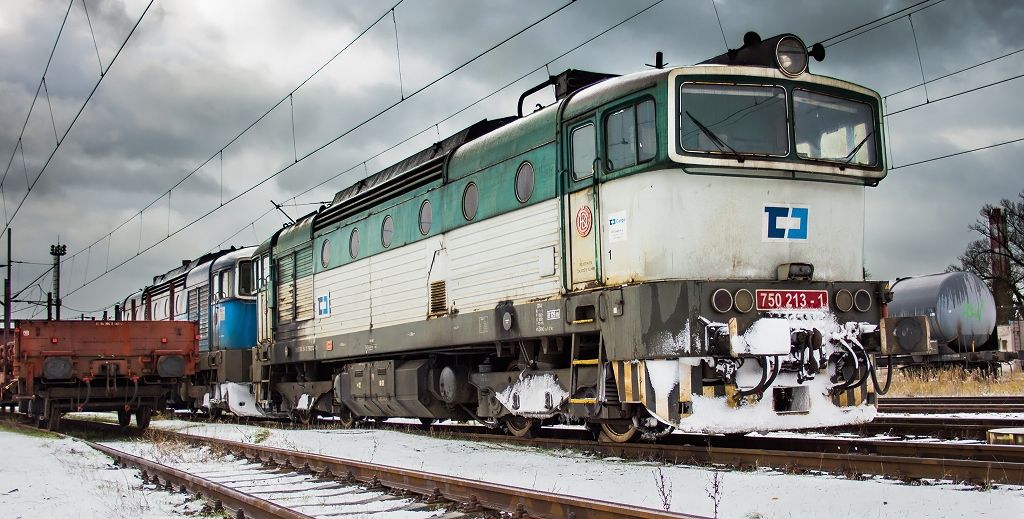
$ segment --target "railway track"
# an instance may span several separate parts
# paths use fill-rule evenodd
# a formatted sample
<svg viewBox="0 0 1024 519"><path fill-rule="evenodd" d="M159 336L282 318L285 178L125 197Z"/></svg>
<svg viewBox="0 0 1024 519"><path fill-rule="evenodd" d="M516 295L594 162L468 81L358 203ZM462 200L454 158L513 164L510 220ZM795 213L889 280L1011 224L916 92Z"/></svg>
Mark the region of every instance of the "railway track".
<svg viewBox="0 0 1024 519"><path fill-rule="evenodd" d="M287 496L301 490L289 490L279 485L300 484L303 493L309 492L309 485L335 499L343 494L353 498L348 500L360 505L372 501L391 501L390 508L356 511L362 513L407 510L428 506L459 510L441 517L474 517L489 511L505 513L518 518L571 519L610 519L614 518L657 519L707 519L702 517L513 487L315 454L173 432L152 430L150 434L232 454L240 460L236 471L219 471L191 474L90 441L91 446L108 454L118 463L139 468L151 482L156 482L172 490L184 489L198 493L236 517L296 518L352 515L344 509L308 514L287 503ZM123 434L124 430L116 425L90 421L64 420L65 426L94 431Z"/></svg>
<svg viewBox="0 0 1024 519"><path fill-rule="evenodd" d="M990 397L886 397L879 399L878 408L880 412L889 413L930 414L947 413L1024 413L1024 397L1012 396L992 396Z"/></svg>
<svg viewBox="0 0 1024 519"><path fill-rule="evenodd" d="M368 428L383 428L464 440L496 442L548 449L569 449L598 455L681 464L730 466L742 469L769 468L792 473L812 472L833 473L855 478L878 476L907 481L930 479L964 482L979 485L1002 484L1024 485L1024 448L1017 446L884 440L861 438L825 438L801 435L787 436L720 436L673 434L661 438L658 443L615 444L595 442L590 432L582 429L544 428L542 438L517 438L479 426L457 425L423 425L385 422L364 424ZM1007 426L1006 420L989 420L989 428ZM942 427L940 419L931 419L932 427Z"/></svg>
<svg viewBox="0 0 1024 519"><path fill-rule="evenodd" d="M951 418L924 416L889 416L881 415L871 422L854 426L825 430L829 432L850 432L866 435L887 435L907 437L932 437L942 439L953 439L987 441L987 430L999 428L1024 428L1024 419L1002 418Z"/></svg>
<svg viewBox="0 0 1024 519"><path fill-rule="evenodd" d="M857 478L864 476L881 476L907 481L928 479L949 480L980 485L999 484L1024 485L1024 448L1016 446L872 440L860 438L819 438L803 436L717 436L674 434L661 438L658 443L603 443L594 441L587 431L571 429L547 429L540 438L515 438L496 432L480 432L481 427L449 426L431 426L429 431L447 438L508 443L551 449L569 449L606 456L680 464L723 465L744 469L755 468L770 468L786 472L825 472ZM424 431L421 426L410 425L399 428L413 431Z"/></svg>

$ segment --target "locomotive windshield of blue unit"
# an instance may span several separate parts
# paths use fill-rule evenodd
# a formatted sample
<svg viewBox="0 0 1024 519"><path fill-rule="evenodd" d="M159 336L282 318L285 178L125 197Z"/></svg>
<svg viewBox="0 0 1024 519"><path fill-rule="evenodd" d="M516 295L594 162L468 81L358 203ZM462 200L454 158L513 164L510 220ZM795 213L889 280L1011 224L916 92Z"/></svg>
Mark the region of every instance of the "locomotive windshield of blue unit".
<svg viewBox="0 0 1024 519"><path fill-rule="evenodd" d="M775 85L753 85L683 82L680 88L679 143L683 152L722 154L740 158L749 155L768 157L791 157L790 119L793 123L796 157L806 160L835 162L846 165L872 167L877 165L874 113L869 104L851 99L817 92L798 87L787 88ZM789 117L790 106L794 113Z"/></svg>

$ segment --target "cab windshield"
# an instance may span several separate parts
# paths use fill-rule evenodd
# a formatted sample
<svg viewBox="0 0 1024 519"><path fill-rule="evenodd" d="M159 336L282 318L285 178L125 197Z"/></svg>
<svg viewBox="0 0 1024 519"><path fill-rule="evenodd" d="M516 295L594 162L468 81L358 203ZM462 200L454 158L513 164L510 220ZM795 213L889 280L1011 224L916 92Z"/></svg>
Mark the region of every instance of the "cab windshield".
<svg viewBox="0 0 1024 519"><path fill-rule="evenodd" d="M785 156L789 154L789 135L787 121L786 92L783 88L774 86L760 86L684 83L681 88L680 105L680 141L683 151L719 153L737 155L743 154Z"/></svg>
<svg viewBox="0 0 1024 519"><path fill-rule="evenodd" d="M873 132L874 125L871 108L867 104L804 90L796 89L793 93L796 146L797 156L806 159L832 161L850 164L872 166L876 164L876 150Z"/></svg>

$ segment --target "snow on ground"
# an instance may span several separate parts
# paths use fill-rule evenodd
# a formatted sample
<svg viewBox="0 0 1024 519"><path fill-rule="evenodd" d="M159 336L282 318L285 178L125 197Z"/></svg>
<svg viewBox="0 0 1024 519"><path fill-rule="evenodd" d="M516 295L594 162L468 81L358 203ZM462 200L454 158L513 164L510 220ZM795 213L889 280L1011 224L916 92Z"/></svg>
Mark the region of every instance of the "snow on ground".
<svg viewBox="0 0 1024 519"><path fill-rule="evenodd" d="M706 468L603 458L567 451L548 451L499 443L452 440L385 430L271 430L262 443L272 446L377 463L590 498L628 503L660 509L663 501L658 489L660 477L672 510L708 516L713 514L712 490L717 472ZM857 519L887 517L946 518L950 519L1024 517L1024 487L999 486L986 491L963 485L943 484L914 486L876 478L860 482L830 475L790 475L764 470L754 472L718 471L720 518L816 518ZM250 442L265 436L258 426L192 423L173 420L159 420L150 425L205 436Z"/></svg>
<svg viewBox="0 0 1024 519"><path fill-rule="evenodd" d="M172 494L143 485L138 470L114 468L110 458L77 440L60 438L52 435L30 435L0 428L0 508L0 516L5 519L32 518L63 519L67 518L156 519L185 517L187 512L194 512L202 507L202 502L196 502L183 494Z"/></svg>

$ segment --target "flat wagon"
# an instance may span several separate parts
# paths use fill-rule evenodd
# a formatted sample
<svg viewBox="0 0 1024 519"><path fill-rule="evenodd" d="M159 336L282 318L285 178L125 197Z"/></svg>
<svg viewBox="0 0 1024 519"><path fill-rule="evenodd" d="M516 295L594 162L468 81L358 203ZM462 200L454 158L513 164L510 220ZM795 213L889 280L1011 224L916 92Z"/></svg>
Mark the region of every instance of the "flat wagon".
<svg viewBox="0 0 1024 519"><path fill-rule="evenodd" d="M185 321L76 321L23 320L14 322L13 339L4 345L0 373L0 405L27 414L52 429L58 428L62 413L76 411L117 411L120 424L127 427L133 413L140 429L147 428L153 411L165 409L170 395L182 380L194 374L198 352L198 331L196 323Z"/></svg>

